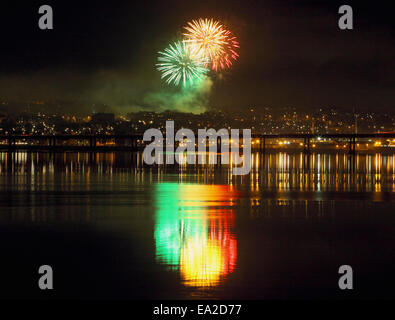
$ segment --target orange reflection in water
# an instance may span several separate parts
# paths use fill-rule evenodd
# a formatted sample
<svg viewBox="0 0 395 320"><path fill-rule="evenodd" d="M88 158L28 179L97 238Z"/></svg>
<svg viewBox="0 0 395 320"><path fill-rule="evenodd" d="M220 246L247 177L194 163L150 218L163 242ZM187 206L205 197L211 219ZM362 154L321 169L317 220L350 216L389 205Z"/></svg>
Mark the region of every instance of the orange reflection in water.
<svg viewBox="0 0 395 320"><path fill-rule="evenodd" d="M234 222L234 213L232 208L234 200L238 198L238 193L231 186L163 183L157 185L156 194L156 205L157 209L155 231L156 253L159 262L170 266L179 270L184 284L188 286L205 287L218 285L228 274L234 271L237 258L237 241L232 230Z"/></svg>

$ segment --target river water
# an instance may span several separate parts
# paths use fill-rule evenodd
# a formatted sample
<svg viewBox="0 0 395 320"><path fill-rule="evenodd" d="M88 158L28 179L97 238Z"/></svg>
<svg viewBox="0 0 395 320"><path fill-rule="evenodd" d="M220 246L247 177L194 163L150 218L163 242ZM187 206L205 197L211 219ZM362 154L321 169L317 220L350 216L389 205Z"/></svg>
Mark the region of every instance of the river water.
<svg viewBox="0 0 395 320"><path fill-rule="evenodd" d="M291 153L252 154L252 172L245 176L234 176L226 165L195 165L143 166L140 153L6 153L0 153L0 206L1 298L156 299L322 299L395 298L395 249L395 156L390 154L350 155L340 153L313 154ZM42 265L51 265L54 276L54 291L38 289L38 268ZM342 291L338 286L340 265L349 265L353 268L354 289Z"/></svg>

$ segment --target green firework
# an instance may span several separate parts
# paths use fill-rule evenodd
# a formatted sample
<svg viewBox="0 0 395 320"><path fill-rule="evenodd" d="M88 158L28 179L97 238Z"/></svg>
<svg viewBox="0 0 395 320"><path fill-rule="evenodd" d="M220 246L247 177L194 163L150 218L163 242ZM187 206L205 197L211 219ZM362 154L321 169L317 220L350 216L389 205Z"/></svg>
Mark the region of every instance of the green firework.
<svg viewBox="0 0 395 320"><path fill-rule="evenodd" d="M188 45L184 42L179 41L171 44L162 52L159 52L158 63L156 64L157 68L162 74L161 78L165 80L167 83L177 85L181 84L183 87L191 86L204 78L205 74L209 71L206 67L208 63L207 59L203 55L196 51L193 47Z"/></svg>

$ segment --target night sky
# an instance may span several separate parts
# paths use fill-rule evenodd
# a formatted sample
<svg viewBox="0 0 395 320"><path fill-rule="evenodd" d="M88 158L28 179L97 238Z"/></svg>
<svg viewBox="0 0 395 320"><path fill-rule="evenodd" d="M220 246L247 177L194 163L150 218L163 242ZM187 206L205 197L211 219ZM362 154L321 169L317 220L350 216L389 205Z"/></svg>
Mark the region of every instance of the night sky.
<svg viewBox="0 0 395 320"><path fill-rule="evenodd" d="M305 109L334 107L346 111L358 110L383 112L392 111L395 99L395 39L394 12L389 1L370 1L363 5L361 1L310 1L288 0L232 1L141 1L137 3L129 1L8 1L2 2L0 25L2 44L0 52L0 99L10 101L48 100L79 103L89 109L93 103L109 105L115 112L127 112L140 109L162 111L180 93L160 80L160 74L155 68L157 52L179 38L186 22L201 17L215 18L222 21L238 38L241 46L239 59L230 70L212 78L212 88L197 99L209 109L240 110L253 107L258 111L266 107L293 107ZM354 12L354 30L342 31L338 28L338 7L344 4L352 5ZM41 31L38 27L38 7L44 4L50 4L54 11L54 30ZM193 98L185 103L186 111L195 111Z"/></svg>

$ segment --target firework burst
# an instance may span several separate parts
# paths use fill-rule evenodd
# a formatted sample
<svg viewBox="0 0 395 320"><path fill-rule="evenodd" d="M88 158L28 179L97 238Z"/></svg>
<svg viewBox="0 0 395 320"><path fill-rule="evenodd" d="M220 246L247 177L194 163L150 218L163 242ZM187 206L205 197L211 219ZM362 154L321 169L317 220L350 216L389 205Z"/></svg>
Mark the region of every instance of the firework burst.
<svg viewBox="0 0 395 320"><path fill-rule="evenodd" d="M159 52L158 62L156 65L158 70L162 72L162 79L166 79L165 81L170 84L178 85L181 83L183 87L191 86L203 79L208 70L206 67L209 60L198 51L196 47L187 45L184 41L180 41L169 45L163 52Z"/></svg>
<svg viewBox="0 0 395 320"><path fill-rule="evenodd" d="M240 47L236 37L229 31L227 29L225 33L226 37L226 42L223 46L223 48L222 52L214 57L211 61L211 66L212 70L217 71L221 69L226 69L231 67L233 63L239 56L237 52L238 48Z"/></svg>
<svg viewBox="0 0 395 320"><path fill-rule="evenodd" d="M212 70L217 71L220 69L224 69L229 68L238 57L237 49L240 47L236 37L228 30L217 21L210 19L198 19L188 23L188 25L183 28L187 31L184 33L185 41L188 45L194 48L194 50L199 51L210 60Z"/></svg>
<svg viewBox="0 0 395 320"><path fill-rule="evenodd" d="M200 19L198 20L194 20L185 27L186 33L183 34L185 38L186 43L190 46L194 47L194 50L200 51L212 61L213 60L224 52L224 46L226 43L227 36L225 35L226 31L219 22L212 19Z"/></svg>

